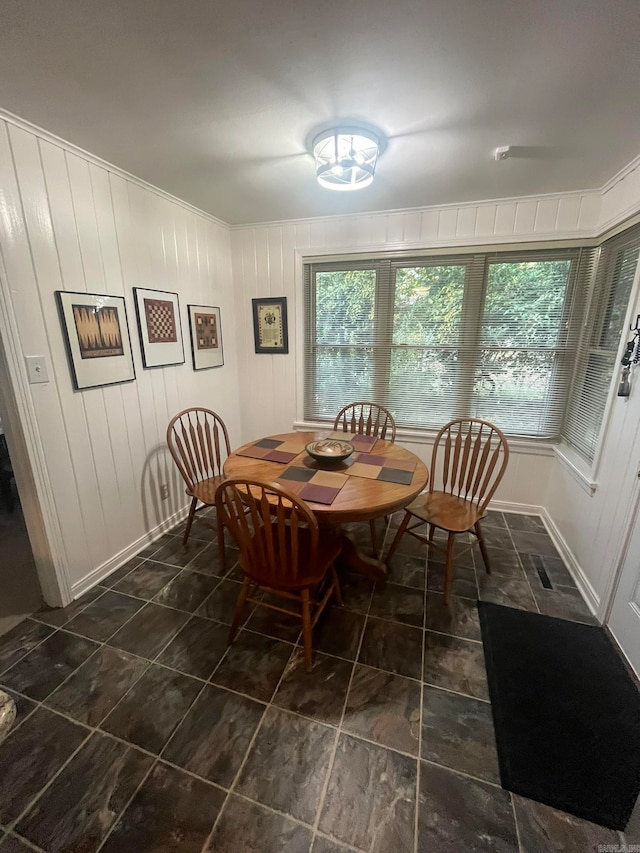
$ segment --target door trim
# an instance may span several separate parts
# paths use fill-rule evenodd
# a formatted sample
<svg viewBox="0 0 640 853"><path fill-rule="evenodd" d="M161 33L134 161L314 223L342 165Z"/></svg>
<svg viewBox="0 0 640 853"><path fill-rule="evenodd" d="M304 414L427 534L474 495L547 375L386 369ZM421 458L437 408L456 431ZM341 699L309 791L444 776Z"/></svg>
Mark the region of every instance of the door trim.
<svg viewBox="0 0 640 853"><path fill-rule="evenodd" d="M19 340L18 329L11 301L2 257L0 252L0 382L2 386L7 418L7 432L11 438L10 452L14 471L41 589L45 602L52 607L66 606L72 599L71 586L67 569L68 562L37 422L36 414Z"/></svg>

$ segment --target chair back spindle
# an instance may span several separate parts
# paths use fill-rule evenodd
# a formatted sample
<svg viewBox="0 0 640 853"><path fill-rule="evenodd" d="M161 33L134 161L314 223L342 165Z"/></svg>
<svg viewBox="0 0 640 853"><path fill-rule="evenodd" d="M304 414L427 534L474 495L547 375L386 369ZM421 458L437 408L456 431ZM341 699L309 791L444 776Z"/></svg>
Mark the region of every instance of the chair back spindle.
<svg viewBox="0 0 640 853"><path fill-rule="evenodd" d="M177 414L171 421L167 429L167 443L172 456L188 488L192 490L196 484L222 474L222 453L229 455L231 451L227 429L221 418L212 410L197 407L185 410Z"/></svg>
<svg viewBox="0 0 640 853"><path fill-rule="evenodd" d="M477 419L460 419L450 422L441 429L436 438L432 454L430 492L437 490L453 494L476 505L480 513L484 512L494 493L505 471L509 455L508 445L504 434L496 427L488 422ZM435 475L439 453L442 455L442 467L439 477Z"/></svg>
<svg viewBox="0 0 640 853"><path fill-rule="evenodd" d="M390 412L384 407L375 403L359 401L349 404L342 409L335 418L334 427L335 431L341 430L353 434L373 436L394 441L396 433L396 425Z"/></svg>
<svg viewBox="0 0 640 853"><path fill-rule="evenodd" d="M223 482L216 492L216 508L219 518L240 549L240 564L246 575L261 586L274 587L294 587L317 576L316 558L318 551L319 532L317 520L305 502L278 485L242 478L234 478Z"/></svg>

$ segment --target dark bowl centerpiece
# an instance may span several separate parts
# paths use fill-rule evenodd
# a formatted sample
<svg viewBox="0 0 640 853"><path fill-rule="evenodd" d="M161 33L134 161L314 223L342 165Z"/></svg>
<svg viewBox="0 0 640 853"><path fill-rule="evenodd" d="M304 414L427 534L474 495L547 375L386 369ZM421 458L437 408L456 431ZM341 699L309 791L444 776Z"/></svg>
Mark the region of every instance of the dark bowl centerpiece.
<svg viewBox="0 0 640 853"><path fill-rule="evenodd" d="M306 445L305 449L309 456L316 461L325 465L332 465L341 463L353 453L354 449L353 445L349 442L337 439L328 438L312 442Z"/></svg>

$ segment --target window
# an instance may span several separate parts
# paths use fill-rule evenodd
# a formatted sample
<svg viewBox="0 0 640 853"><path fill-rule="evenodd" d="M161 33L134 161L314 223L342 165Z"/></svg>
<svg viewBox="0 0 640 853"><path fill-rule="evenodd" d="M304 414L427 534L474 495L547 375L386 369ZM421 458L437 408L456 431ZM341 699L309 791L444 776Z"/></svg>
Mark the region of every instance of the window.
<svg viewBox="0 0 640 853"><path fill-rule="evenodd" d="M438 428L453 417L470 416L488 419L511 435L557 440L563 424L582 323L593 250L569 249L512 253L475 253L444 257L317 263L305 264L305 419L331 422L339 409L349 401L374 400L390 409L399 426L421 429Z"/></svg>
<svg viewBox="0 0 640 853"><path fill-rule="evenodd" d="M562 431L562 438L588 461L593 461L601 432L608 398L611 392L611 378L618 368L617 356L640 251L640 226L636 226L609 240L602 245L584 332L578 348L575 371L564 425Z"/></svg>

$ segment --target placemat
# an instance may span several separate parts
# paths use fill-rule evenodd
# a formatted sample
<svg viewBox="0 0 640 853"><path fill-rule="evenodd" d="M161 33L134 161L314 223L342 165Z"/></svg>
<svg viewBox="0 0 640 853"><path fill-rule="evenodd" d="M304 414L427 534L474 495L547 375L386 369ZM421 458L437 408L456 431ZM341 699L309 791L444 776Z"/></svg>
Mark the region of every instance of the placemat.
<svg viewBox="0 0 640 853"><path fill-rule="evenodd" d="M324 470L315 470L299 465L290 465L277 479L282 485L304 500L322 504L331 505L348 479L345 474Z"/></svg>
<svg viewBox="0 0 640 853"><path fill-rule="evenodd" d="M378 440L377 436L371 436L345 433L340 431L334 431L328 434L327 438L334 438L351 443L356 451L368 452L374 447Z"/></svg>
<svg viewBox="0 0 640 853"><path fill-rule="evenodd" d="M345 473L354 476L405 485L410 485L417 465L417 461L393 459L368 453L355 453L344 462L348 467Z"/></svg>
<svg viewBox="0 0 640 853"><path fill-rule="evenodd" d="M289 439L287 441L265 438L251 444L241 451L237 451L235 455L242 456L286 464L290 462L300 453L304 450L305 444L303 440Z"/></svg>

